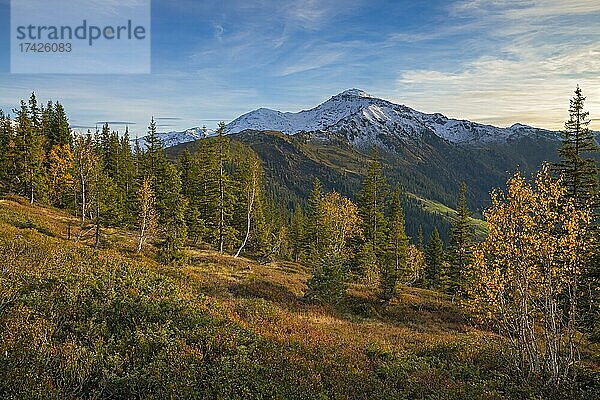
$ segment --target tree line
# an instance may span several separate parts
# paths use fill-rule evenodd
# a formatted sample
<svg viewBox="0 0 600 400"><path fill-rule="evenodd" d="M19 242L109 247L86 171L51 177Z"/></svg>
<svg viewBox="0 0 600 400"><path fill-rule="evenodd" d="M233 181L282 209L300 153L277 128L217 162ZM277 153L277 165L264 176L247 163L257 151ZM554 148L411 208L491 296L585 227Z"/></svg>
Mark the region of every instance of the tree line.
<svg viewBox="0 0 600 400"><path fill-rule="evenodd" d="M79 226L73 231L73 238L77 240L93 238L95 247L101 246L103 227L123 227L137 232L135 251L141 252L151 240L160 250L158 255L165 263L180 258L186 245L209 245L222 253L229 252L238 256L243 252L268 256L278 256L286 253L281 237L286 230L285 220L266 197L263 188L263 169L257 156L248 148L238 144L234 150L225 134L225 126L221 122L216 137L203 140L194 153L186 151L177 163L169 161L157 133L154 119L150 121L144 147L137 141L131 146L128 129L122 134L110 129L108 122L92 133L73 135L61 103L49 103L44 107L38 107L36 96L32 94L28 103L22 101L20 108L14 110L14 118L0 113L0 192L24 196L31 202L69 210L79 218Z"/></svg>

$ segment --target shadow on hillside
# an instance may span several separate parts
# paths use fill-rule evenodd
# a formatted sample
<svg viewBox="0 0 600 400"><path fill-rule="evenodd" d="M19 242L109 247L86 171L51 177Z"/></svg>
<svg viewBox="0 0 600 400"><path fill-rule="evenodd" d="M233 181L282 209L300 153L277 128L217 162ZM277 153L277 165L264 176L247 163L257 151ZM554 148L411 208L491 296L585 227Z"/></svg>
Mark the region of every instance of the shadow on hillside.
<svg viewBox="0 0 600 400"><path fill-rule="evenodd" d="M292 309L296 309L303 306L302 299L297 296L284 285L261 280L253 280L251 281L237 282L229 285L229 291L233 296L249 299L253 299L260 298L274 303L283 308Z"/></svg>
<svg viewBox="0 0 600 400"><path fill-rule="evenodd" d="M349 293L340 305L339 310L346 317L350 319L359 319L378 320L382 322L406 326L420 330L439 330L440 326L450 330L464 331L467 320L458 305L446 300L409 296L405 296L401 293L398 299L393 299L389 304L377 298L354 293Z"/></svg>

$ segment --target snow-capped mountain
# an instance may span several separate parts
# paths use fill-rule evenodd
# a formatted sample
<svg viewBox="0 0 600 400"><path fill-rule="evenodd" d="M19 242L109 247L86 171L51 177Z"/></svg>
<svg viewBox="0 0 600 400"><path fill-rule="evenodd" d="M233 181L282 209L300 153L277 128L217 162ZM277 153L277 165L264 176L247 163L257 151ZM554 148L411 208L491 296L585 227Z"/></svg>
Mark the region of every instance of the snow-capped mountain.
<svg viewBox="0 0 600 400"><path fill-rule="evenodd" d="M504 128L449 118L439 113L429 114L417 111L409 107L374 97L359 89L350 89L332 97L328 100L314 108L294 113L261 108L242 115L227 125L227 133L233 134L248 130L263 131L270 130L292 135L299 132L312 132L314 138L326 138L328 134L342 134L350 144L359 147L369 147L375 144L385 146L391 142L405 142L417 141L425 135L433 135L455 144L478 145L501 143L524 137L541 138L548 140L556 140L560 138L558 133L521 124L517 124ZM206 130L197 127L182 131L175 131L158 134L166 148L214 135L214 130ZM145 136L138 140L142 147L145 142ZM133 146L136 139L132 139Z"/></svg>
<svg viewBox="0 0 600 400"><path fill-rule="evenodd" d="M214 135L214 130L205 128L195 127L182 131L176 131L157 133L157 135L165 147L171 147L176 145L193 141ZM146 136L137 139L141 148L145 148L146 141L145 140ZM132 147L135 146L136 138L130 139Z"/></svg>
<svg viewBox="0 0 600 400"><path fill-rule="evenodd" d="M313 109L292 113L261 108L243 115L227 125L228 133L237 133L247 129L256 130L274 130L289 134L300 132L325 131L344 134L352 144L375 143L379 142L380 135L390 135L398 139L417 139L427 131L453 143L476 144L480 143L503 142L515 137L540 135L559 138L555 132L535 128L520 124L516 124L506 128L502 128L461 120L452 119L438 113L428 114L417 111L408 107L370 96L366 92L356 89L350 89L335 96Z"/></svg>
<svg viewBox="0 0 600 400"><path fill-rule="evenodd" d="M326 130L342 120L358 112L377 100L366 93L357 89L351 89L341 93L313 109L301 111L297 113L284 112L263 108L244 114L227 125L228 133L236 133L247 129L258 130L274 130L289 134L293 134L302 131L308 132L313 131Z"/></svg>

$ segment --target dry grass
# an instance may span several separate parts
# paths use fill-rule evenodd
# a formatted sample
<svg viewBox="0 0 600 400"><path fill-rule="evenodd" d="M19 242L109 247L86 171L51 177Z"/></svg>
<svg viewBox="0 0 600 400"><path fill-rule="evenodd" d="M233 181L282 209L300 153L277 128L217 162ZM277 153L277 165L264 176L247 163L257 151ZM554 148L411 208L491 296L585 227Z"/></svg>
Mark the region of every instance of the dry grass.
<svg viewBox="0 0 600 400"><path fill-rule="evenodd" d="M305 302L302 298L309 275L307 268L297 263L281 262L262 264L247 258L236 258L211 251L193 248L186 251L186 265L163 266L153 260L154 249L150 248L143 254L134 254L135 233L119 229L105 229L103 233L102 249L97 253L97 268L102 268L103 260L108 264L116 259L138 264L176 285L179 299L201 305L203 312L222 318L244 329L269 344L267 358L261 361L271 369L281 368L283 376L278 378L326 392L332 397L347 398L369 397L369 388L381 386L381 397L401 393L409 398L501 398L514 396L502 392L511 381L510 372L505 362L502 338L491 332L475 328L458 305L448 296L419 288L402 287L397 298L386 304L379 301L375 288L352 283L344 302L336 307ZM71 241L66 241L68 225L74 229L78 224L77 219L61 211L33 206L18 198L0 199L0 236L9 237L22 232L47 238L57 246L88 247L91 238L77 243L73 229ZM598 359L592 356L585 361L588 369L599 372ZM344 386L361 385L362 380L368 383L360 396ZM181 347L191 355L200 351L190 346L182 338ZM297 371L306 371L294 377L287 364L297 364ZM589 348L590 354L599 354L598 348ZM13 325L26 322L12 320Z"/></svg>

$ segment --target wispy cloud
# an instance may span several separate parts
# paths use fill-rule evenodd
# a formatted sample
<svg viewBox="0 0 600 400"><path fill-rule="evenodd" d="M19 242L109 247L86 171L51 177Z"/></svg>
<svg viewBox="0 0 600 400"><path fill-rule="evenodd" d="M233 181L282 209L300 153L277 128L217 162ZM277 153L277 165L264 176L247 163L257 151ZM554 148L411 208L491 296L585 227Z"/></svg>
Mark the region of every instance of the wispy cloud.
<svg viewBox="0 0 600 400"><path fill-rule="evenodd" d="M299 51L300 55L299 58L290 58L285 63L275 74L278 76L284 76L317 69L329 65L338 61L344 56L344 52L339 50L317 48L315 49L307 49L304 51Z"/></svg>
<svg viewBox="0 0 600 400"><path fill-rule="evenodd" d="M95 123L99 125L101 124L118 125L133 125L137 124L135 122L127 121L99 121Z"/></svg>
<svg viewBox="0 0 600 400"><path fill-rule="evenodd" d="M600 115L600 82L597 78L600 70L600 25L589 26L584 29L573 28L566 20L574 16L600 18L600 3L580 1L576 4L554 1L525 2L517 1L511 2L483 1L457 2L449 10L471 18L471 23L488 27L483 34L500 42L498 48L473 59L468 59L454 65L442 65L435 69L413 69L400 71L397 81L398 92L403 94L403 99L429 111L441 111L453 116L458 116L490 123L508 125L518 121L559 130L566 116L566 110L575 85L580 84L589 99L586 105L593 115Z"/></svg>
<svg viewBox="0 0 600 400"><path fill-rule="evenodd" d="M132 121L132 135L145 133L151 115L166 115L160 124L178 130L205 124L211 128L219 120L228 121L250 110L261 106L293 111L312 106L347 88L353 87L430 112L442 112L450 116L504 125L520 122L560 129L574 86L579 83L588 97L586 105L593 117L600 115L600 24L600 5L599 1L529 0L487 0L443 2L418 2L407 0L309 0L295 3L276 0L224 0L217 2L190 0L154 0L153 5L153 74L148 76L17 76L0 73L0 104L14 107L34 89L40 99L60 100L68 110L73 125L93 126L95 121ZM108 13L120 0L94 1Z"/></svg>

